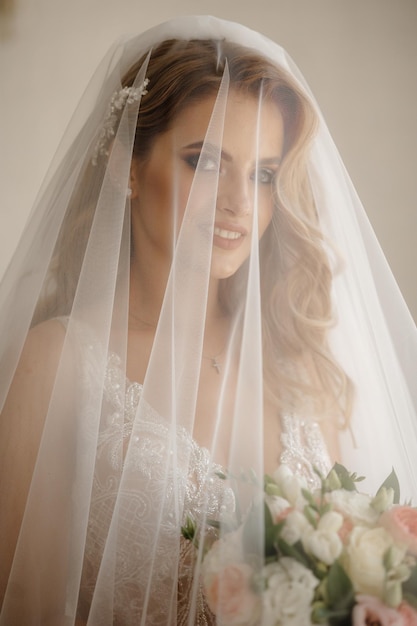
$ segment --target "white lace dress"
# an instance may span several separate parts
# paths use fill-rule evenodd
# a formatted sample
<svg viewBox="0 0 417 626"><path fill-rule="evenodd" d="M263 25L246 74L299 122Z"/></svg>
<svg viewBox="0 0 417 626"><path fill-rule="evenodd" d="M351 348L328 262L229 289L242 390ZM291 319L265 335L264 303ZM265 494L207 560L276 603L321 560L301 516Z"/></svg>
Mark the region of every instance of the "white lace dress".
<svg viewBox="0 0 417 626"><path fill-rule="evenodd" d="M167 450L166 443L169 426L146 402L141 421L133 427L133 422L141 396L142 386L125 378L118 355L110 353L107 360L104 388L104 399L98 443L80 594L79 615L85 620L89 612L97 577L107 575L100 567L116 502L119 509L117 531L122 540L118 542L114 584L113 625L124 626L139 623L143 598L148 581L146 562L147 554L142 551L148 546L155 531L154 505L161 502L161 491L166 483ZM197 444L185 429L179 428L177 434L177 449L187 460L187 473L181 473L182 461L178 460L176 482L183 488L184 516L190 514L198 521L204 508L210 518L218 518L223 514L234 510L234 496L232 491L216 473L221 468L210 461L209 452ZM324 472L328 471L330 462L318 424L284 416L281 421L281 461L305 476L312 485L317 479L312 466ZM165 585L168 596L173 576L167 580L165 572L170 571L170 557L176 562L180 551L180 570L178 574L178 609L176 624L187 624L188 596L192 578L192 558L188 543L180 539L174 516L169 513L162 518L166 520L160 530L159 553L153 563L162 563L153 578L153 584L158 586L158 596L163 599ZM84 339L82 343L82 385L86 395L96 373L95 366L96 345ZM169 624L163 604L157 607L150 607L146 624L153 625ZM198 601L198 614L195 624L203 626L214 623L200 593ZM130 464L137 478L134 486L120 484L121 465ZM164 493L166 511L175 506L173 493ZM126 458L122 449L123 441L125 449L129 441L129 451Z"/></svg>

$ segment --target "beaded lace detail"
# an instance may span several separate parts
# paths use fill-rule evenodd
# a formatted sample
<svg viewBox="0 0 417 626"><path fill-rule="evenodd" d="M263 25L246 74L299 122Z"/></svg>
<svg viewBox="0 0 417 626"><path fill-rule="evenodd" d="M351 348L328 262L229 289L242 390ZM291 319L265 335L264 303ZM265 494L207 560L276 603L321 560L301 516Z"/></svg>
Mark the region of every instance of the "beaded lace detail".
<svg viewBox="0 0 417 626"><path fill-rule="evenodd" d="M172 433L169 425L142 397L142 385L126 379L119 356L110 352L105 373L103 404L94 475L78 615L85 618L90 610L101 561L105 550L106 538L112 531L111 521L115 519L118 532L116 574L112 583L114 620L115 626L139 622L148 580L146 535L153 536L157 509L163 503L160 519L164 520L158 543L158 554L154 555L152 583L159 592L149 596L163 599L170 596L172 573L179 563L176 616L172 623L187 624L189 593L193 579L193 547L182 540L178 543L179 529L189 513L199 522L204 511L210 519L233 514L235 504L233 491L216 474L221 468L211 462L209 452L197 444L186 429L179 427ZM288 465L293 471L303 474L311 485L317 480L313 466L324 472L328 471L330 464L319 425L284 415L282 422L280 462ZM96 372L97 345L90 343L82 348L84 393L88 393ZM147 625L166 625L170 608L161 601L159 607L148 606ZM209 626L215 622L205 604L200 590L197 596L195 625ZM173 445L177 452L175 470L167 453ZM134 482L121 479L126 469L129 476L135 476ZM175 514L175 510L185 510L181 520ZM184 505L178 507L178 493ZM85 397L81 405L86 408Z"/></svg>
<svg viewBox="0 0 417 626"><path fill-rule="evenodd" d="M288 415L284 415L281 419L281 448L280 463L289 466L294 473L305 477L310 488L318 486L318 478L313 468L317 468L322 474L327 474L331 467L331 463L329 455L322 436L320 428L317 422L307 420Z"/></svg>
<svg viewBox="0 0 417 626"><path fill-rule="evenodd" d="M208 450L199 446L184 427L178 427L173 437L168 423L141 397L142 385L127 380L122 370L120 358L112 352L108 357L104 386L104 399L97 451L81 588L79 615L85 618L92 602L101 559L105 550L106 538L112 531L111 520L117 519L118 538L116 573L114 583L114 624L122 625L139 622L145 592L147 588L149 569L146 565L147 549L146 535L152 536L161 501L164 505L159 517L165 521L161 527L156 558L153 564L153 585L159 590L154 596L161 599L157 606L148 606L147 625L167 624L169 607L163 603L170 595L172 572L180 562L175 624L187 624L189 594L193 578L193 546L183 540L178 544L179 529L190 513L197 522L203 521L203 515L218 520L225 514L233 514L235 503L233 491L215 474L222 468L212 462ZM199 590L197 597L197 610L196 625L207 626L212 623L212 617ZM85 368L83 387L87 389L95 370L91 365ZM167 452L173 447L177 450L175 469ZM122 469L135 478L134 485L122 479ZM95 347L91 344L83 356L92 356ZM174 513L177 508L185 511L181 520ZM179 495L184 505L179 507L175 498ZM173 468L167 479L167 465Z"/></svg>

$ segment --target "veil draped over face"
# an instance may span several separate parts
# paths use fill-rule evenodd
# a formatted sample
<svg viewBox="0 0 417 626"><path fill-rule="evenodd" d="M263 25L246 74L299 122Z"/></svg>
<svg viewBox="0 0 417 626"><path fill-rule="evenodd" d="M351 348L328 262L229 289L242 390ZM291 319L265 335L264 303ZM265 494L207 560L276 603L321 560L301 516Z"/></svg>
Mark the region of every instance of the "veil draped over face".
<svg viewBox="0 0 417 626"><path fill-rule="evenodd" d="M272 466L266 462L266 444L276 435L276 465L282 460L284 417L319 424L323 432L336 429L339 445L329 455L367 478L363 486L372 493L394 466L404 499L417 499L416 329L317 106L301 74L282 48L247 28L211 17L178 18L116 44L100 65L68 128L0 289L0 450L3 461L0 498L3 529L14 528L15 536L2 538L6 567L0 625L203 624L198 574L202 554L185 555L180 533L190 511L198 522L235 514L237 498L218 472L236 476L243 470L259 477ZM162 75L153 69L153 55L161 43L172 39L174 48L194 39L217 51L217 83L204 75L190 101L195 104L210 97L211 111L185 200L179 172L166 161L160 166L172 182L165 190L166 214L158 210L160 233L169 232L169 273L149 289L161 292L160 307L152 319L134 319L133 298L144 304L132 267L140 256L135 231L141 219L133 214L134 198L130 198L132 154L146 163L154 144L137 130L152 98L182 100L181 87L164 92L165 84L176 81L176 68L167 64ZM282 163L270 182L263 179L261 133L254 142L248 255L230 277L220 279L216 318L211 318L213 239L219 236L220 191L229 170L221 164L228 105L234 92L257 103L259 128L265 103L280 97L285 131ZM273 91L274 76L258 83L257 95L245 86L245 55L256 55L287 78L298 98L285 86ZM267 183L274 210L270 223L260 238L258 215ZM156 268L166 251L158 251L141 265L141 276L155 282ZM303 125L295 118L293 106L304 107ZM290 462L295 446L284 448ZM175 116L163 131L175 127ZM279 431L270 426L281 419ZM178 114L187 115L187 102ZM135 335L134 322L143 330Z"/></svg>

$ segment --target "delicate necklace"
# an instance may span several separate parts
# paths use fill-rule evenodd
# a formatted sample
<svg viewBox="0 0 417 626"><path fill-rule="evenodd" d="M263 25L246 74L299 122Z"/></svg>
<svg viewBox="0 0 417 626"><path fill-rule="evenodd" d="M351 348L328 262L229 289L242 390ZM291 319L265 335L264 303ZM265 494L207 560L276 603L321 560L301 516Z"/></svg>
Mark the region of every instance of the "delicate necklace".
<svg viewBox="0 0 417 626"><path fill-rule="evenodd" d="M211 361L211 367L215 369L218 375L219 374L221 373L222 363L218 360L219 358L223 353L225 349L224 345L222 349L217 355L213 356L210 356L202 354L202 358Z"/></svg>
<svg viewBox="0 0 417 626"><path fill-rule="evenodd" d="M211 368L212 366L216 370L217 374L220 374L221 370L221 364L218 360L218 358L221 354L220 352L218 355L211 357L213 356L207 356L203 354L202 357L207 360L211 360Z"/></svg>
<svg viewBox="0 0 417 626"><path fill-rule="evenodd" d="M211 361L211 367L215 369L218 375L220 374L222 365L220 361L218 360L224 351L224 346L221 351L215 356L210 356L202 354L202 358ZM131 315L132 318L146 326L151 328L156 329L156 324L144 320L135 315Z"/></svg>
<svg viewBox="0 0 417 626"><path fill-rule="evenodd" d="M130 313L130 317L137 322L141 323L141 324L150 328L155 329L157 328L157 323L151 322L146 321L142 319L136 315L132 313Z"/></svg>

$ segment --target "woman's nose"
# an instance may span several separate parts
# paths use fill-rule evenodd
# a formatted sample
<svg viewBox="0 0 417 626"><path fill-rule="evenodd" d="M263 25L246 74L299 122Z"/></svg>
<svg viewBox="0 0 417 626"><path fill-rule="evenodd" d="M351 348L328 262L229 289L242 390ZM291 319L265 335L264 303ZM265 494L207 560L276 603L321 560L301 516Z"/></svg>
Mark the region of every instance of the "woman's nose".
<svg viewBox="0 0 417 626"><path fill-rule="evenodd" d="M225 174L222 180L219 180L219 188L217 205L219 210L236 215L246 215L250 213L253 201L253 193L250 184L250 180L246 179L242 174Z"/></svg>

